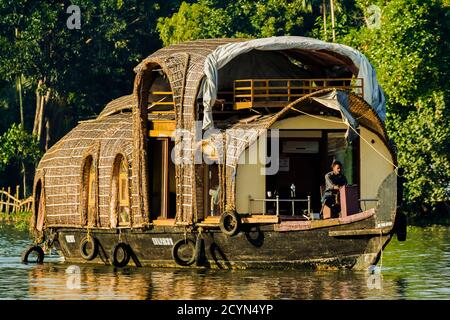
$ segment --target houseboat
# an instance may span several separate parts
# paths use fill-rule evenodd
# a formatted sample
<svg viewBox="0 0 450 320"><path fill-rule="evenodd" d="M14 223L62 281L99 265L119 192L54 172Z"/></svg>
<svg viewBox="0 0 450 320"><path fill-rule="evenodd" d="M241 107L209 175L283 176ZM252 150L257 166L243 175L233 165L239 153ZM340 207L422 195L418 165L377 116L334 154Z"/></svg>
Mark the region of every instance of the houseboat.
<svg viewBox="0 0 450 320"><path fill-rule="evenodd" d="M372 66L364 55L350 47L309 38L285 36L260 39L215 39L191 41L162 48L143 60L136 68L133 93L111 101L95 119L81 122L45 153L36 170L33 193L34 201L31 229L36 243L24 253L24 262L29 261L30 253L37 253L39 263L43 261L45 248L55 247L68 262L112 264L117 267L132 266L220 268L345 268L364 269L377 262L383 249L395 234L402 241L406 236L405 218L398 210L401 199L401 183L395 148L385 129L385 100ZM325 176L333 160L340 160L348 183L336 193L341 212L334 216L321 201Z"/></svg>

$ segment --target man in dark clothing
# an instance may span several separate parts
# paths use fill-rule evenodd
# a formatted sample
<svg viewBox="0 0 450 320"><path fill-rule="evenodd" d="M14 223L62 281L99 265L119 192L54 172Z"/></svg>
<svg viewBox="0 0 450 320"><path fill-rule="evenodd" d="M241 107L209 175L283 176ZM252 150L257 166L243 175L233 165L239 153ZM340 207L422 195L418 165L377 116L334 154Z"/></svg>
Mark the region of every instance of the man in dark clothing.
<svg viewBox="0 0 450 320"><path fill-rule="evenodd" d="M341 173L342 169L342 164L338 161L334 160L332 164L332 171L325 175L325 191L322 197L322 204L327 206L331 209L332 217L337 217L340 211L340 207L338 199L339 195L339 189L343 186L347 184L347 180L345 176Z"/></svg>

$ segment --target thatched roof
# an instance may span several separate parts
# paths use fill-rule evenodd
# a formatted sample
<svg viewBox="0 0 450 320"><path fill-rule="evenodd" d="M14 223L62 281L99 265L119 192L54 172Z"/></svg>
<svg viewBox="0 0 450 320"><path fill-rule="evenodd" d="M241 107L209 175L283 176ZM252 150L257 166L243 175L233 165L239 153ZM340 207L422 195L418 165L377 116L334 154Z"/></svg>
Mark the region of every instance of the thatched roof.
<svg viewBox="0 0 450 320"><path fill-rule="evenodd" d="M123 111L131 111L134 106L136 106L134 99L132 94L128 95L126 95L113 100L109 102L101 112L98 117L98 119L102 119L110 115L122 112Z"/></svg>
<svg viewBox="0 0 450 320"><path fill-rule="evenodd" d="M98 120L83 121L46 152L38 166L35 179L36 184L40 179L44 186L46 218L46 226L67 225L80 226L82 217L81 212L81 206L83 202L81 198L82 176L84 161L88 155L92 156L94 165L98 173L98 226L105 227L110 227L110 208L111 180L113 163L117 154L122 153L126 158L130 166L132 162L132 128L131 114L117 114ZM138 224L143 222L142 217L138 214L133 216L134 223ZM134 209L133 213L138 213Z"/></svg>

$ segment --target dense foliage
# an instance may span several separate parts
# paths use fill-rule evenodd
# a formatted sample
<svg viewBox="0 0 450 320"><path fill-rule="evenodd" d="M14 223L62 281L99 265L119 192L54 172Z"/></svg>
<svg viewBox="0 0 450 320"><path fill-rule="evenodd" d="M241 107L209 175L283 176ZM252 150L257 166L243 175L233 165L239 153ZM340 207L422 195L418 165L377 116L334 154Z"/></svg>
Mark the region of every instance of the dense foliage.
<svg viewBox="0 0 450 320"><path fill-rule="evenodd" d="M93 117L109 101L117 97L131 92L133 81L133 68L144 57L160 47L161 43L156 29L157 17L170 14L180 3L176 0L161 0L149 1L131 0L126 2L118 0L81 0L76 3L80 8L81 16L81 29L71 29L67 28L67 21L72 15L66 11L72 1L0 0L0 111L2 115L0 122L0 134L9 128L12 123L20 123L25 130L35 135L42 150L48 148L81 120ZM10 185L19 180L13 175L3 175L0 185Z"/></svg>
<svg viewBox="0 0 450 320"><path fill-rule="evenodd" d="M27 164L36 164L37 160L40 158L42 153L34 136L27 132L19 125L13 124L10 129L5 132L0 138L0 169L3 169L12 163L19 161L23 161Z"/></svg>
<svg viewBox="0 0 450 320"><path fill-rule="evenodd" d="M450 199L450 40L448 36L450 29L450 7L439 0L393 0L391 1L379 1L379 5L382 9L381 24L380 28L372 28L362 27L351 31L341 40L358 48L365 53L376 68L378 78L387 97L387 125L390 135L397 144L399 165L405 169L406 184L405 195L409 204L420 205L426 212L436 204ZM363 8L369 1L360 1L359 5Z"/></svg>
<svg viewBox="0 0 450 320"><path fill-rule="evenodd" d="M378 77L387 98L387 127L398 148L398 164L404 168L407 180L405 194L408 204L428 209L439 203L448 203L450 195L450 128L449 108L450 100L450 9L448 0L356 0L352 1L308 0L192 0L183 2L178 0L129 0L80 0L76 3L81 8L81 29L68 29L66 23L69 14L65 12L71 1L0 0L0 129L0 133L26 131L35 135L41 149L48 148L81 119L92 117L111 99L131 92L133 77L132 70L139 60L162 46L193 39L229 37L252 38L279 35L302 35L332 41L331 24L335 25L336 42L350 45L365 53L376 69ZM14 161L28 162L27 155L7 149L19 148L13 143L6 143L1 150L3 164L6 154L16 154ZM33 148L33 141L27 138L23 145ZM335 20L330 19L331 2L333 6ZM9 181L0 181L4 186Z"/></svg>
<svg viewBox="0 0 450 320"><path fill-rule="evenodd" d="M167 45L193 39L230 37L245 38L253 38L286 35L301 35L307 33L314 25L313 9L310 1L302 0L282 1L274 0L262 0L258 1L248 0L225 1L213 0L199 0L198 2L190 4L183 2L177 12L171 16L159 18L157 27L164 45Z"/></svg>

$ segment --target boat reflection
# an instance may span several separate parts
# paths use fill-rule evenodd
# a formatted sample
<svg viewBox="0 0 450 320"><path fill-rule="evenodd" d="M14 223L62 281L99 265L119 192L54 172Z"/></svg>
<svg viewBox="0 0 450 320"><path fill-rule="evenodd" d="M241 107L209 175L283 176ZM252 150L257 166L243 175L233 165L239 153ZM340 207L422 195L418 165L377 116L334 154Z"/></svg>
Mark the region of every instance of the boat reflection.
<svg viewBox="0 0 450 320"><path fill-rule="evenodd" d="M402 292L406 283L400 279L388 282L382 279L382 285L379 289L370 288L368 284L369 274L364 272L344 271L278 271L256 270L240 271L177 269L161 269L141 268L119 269L108 267L87 265L79 266L64 264L44 264L29 270L29 298L34 299L111 299L140 300L209 299L213 300L244 299L373 299L388 297L403 296Z"/></svg>

